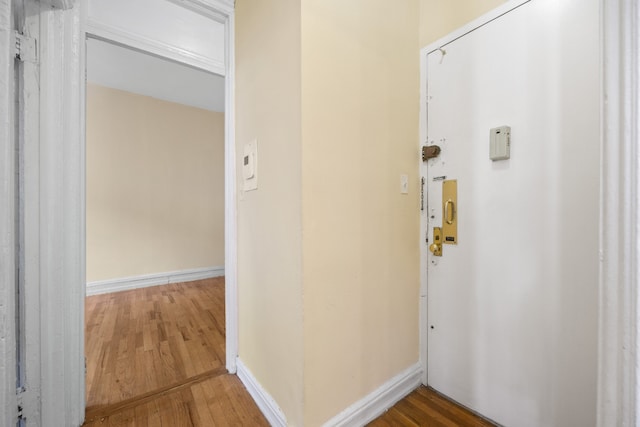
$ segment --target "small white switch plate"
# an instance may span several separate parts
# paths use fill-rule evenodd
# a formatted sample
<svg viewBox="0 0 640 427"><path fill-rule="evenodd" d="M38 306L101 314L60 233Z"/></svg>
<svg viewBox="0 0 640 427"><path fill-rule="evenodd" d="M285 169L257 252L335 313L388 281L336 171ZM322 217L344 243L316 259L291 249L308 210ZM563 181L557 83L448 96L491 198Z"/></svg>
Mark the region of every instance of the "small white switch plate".
<svg viewBox="0 0 640 427"><path fill-rule="evenodd" d="M408 175L404 174L403 173L400 177L400 180L401 194L408 194Z"/></svg>
<svg viewBox="0 0 640 427"><path fill-rule="evenodd" d="M258 163L257 140L254 140L246 144L245 144L241 161L243 177L243 190L246 191L256 190L258 187Z"/></svg>
<svg viewBox="0 0 640 427"><path fill-rule="evenodd" d="M510 126L502 126L500 127L490 129L490 158L492 161L501 160L505 160L510 158Z"/></svg>

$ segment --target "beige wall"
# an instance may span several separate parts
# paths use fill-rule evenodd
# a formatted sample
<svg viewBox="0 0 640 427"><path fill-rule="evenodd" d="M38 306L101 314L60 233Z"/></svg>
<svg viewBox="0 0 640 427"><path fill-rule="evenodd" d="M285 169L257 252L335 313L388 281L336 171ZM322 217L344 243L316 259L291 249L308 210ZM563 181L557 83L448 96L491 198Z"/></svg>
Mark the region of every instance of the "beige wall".
<svg viewBox="0 0 640 427"><path fill-rule="evenodd" d="M238 194L238 274L240 321L240 357L285 413L289 426L319 426L419 360L419 188L418 165L419 47L491 9L475 7L474 1L445 8L447 2L416 0L392 3L381 0L281 0L266 2L236 1L236 122L238 166L243 155L243 145L257 137L259 157L259 190ZM400 174L410 175L410 194L400 194ZM446 26L435 17L446 12Z"/></svg>
<svg viewBox="0 0 640 427"><path fill-rule="evenodd" d="M507 0L420 0L420 47L426 46L453 31L504 3Z"/></svg>
<svg viewBox="0 0 640 427"><path fill-rule="evenodd" d="M238 163L238 281L239 303L239 357L283 410L290 426L302 426L303 408L303 358L301 264L301 171L300 0L278 0L264 1L236 0L236 136ZM255 138L258 143L258 190L242 193L241 168L243 145Z"/></svg>
<svg viewBox="0 0 640 427"><path fill-rule="evenodd" d="M87 88L87 282L93 281L224 265L224 114L208 111L95 85L89 84Z"/></svg>
<svg viewBox="0 0 640 427"><path fill-rule="evenodd" d="M302 9L302 157L304 325L305 345L305 426L318 426L366 395L400 372L418 361L419 271L418 110L419 103L418 1L390 2L383 0L305 0ZM409 174L410 190L408 195L400 193L400 174Z"/></svg>

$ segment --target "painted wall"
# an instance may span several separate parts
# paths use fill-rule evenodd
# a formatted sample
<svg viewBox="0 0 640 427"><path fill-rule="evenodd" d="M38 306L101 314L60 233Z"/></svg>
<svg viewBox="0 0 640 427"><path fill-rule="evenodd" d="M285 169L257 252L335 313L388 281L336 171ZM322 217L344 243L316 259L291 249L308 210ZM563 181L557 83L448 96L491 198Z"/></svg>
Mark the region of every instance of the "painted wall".
<svg viewBox="0 0 640 427"><path fill-rule="evenodd" d="M380 0L304 0L302 10L302 158L304 325L305 347L305 426L318 426L368 394L392 377L418 361L419 265L418 108L419 102L418 1L391 2ZM409 194L400 194L400 174L409 174Z"/></svg>
<svg viewBox="0 0 640 427"><path fill-rule="evenodd" d="M237 0L236 5L236 137L238 161L243 159L243 145L254 139L258 142L258 190L238 194L238 239L239 357L264 388L276 401L286 416L289 426L301 426L303 416L303 348L301 271L302 267L301 184L301 123L300 0L249 1ZM238 162L238 189L242 188L242 167Z"/></svg>
<svg viewBox="0 0 640 427"><path fill-rule="evenodd" d="M420 0L420 47L424 47L473 20L504 3L507 0Z"/></svg>
<svg viewBox="0 0 640 427"><path fill-rule="evenodd" d="M93 281L224 265L224 114L208 111L95 85L89 84L87 88L87 282Z"/></svg>
<svg viewBox="0 0 640 427"><path fill-rule="evenodd" d="M319 426L419 360L419 197L418 156L419 56L420 45L441 36L490 9L443 8L447 3L419 0L391 4L381 0L278 0L265 5L247 0L236 1L236 122L239 183L244 144L258 138L259 190L238 194L238 266L240 345L240 358L285 413L289 426ZM447 29L420 30L444 10L449 13ZM400 174L409 174L409 195L400 194Z"/></svg>

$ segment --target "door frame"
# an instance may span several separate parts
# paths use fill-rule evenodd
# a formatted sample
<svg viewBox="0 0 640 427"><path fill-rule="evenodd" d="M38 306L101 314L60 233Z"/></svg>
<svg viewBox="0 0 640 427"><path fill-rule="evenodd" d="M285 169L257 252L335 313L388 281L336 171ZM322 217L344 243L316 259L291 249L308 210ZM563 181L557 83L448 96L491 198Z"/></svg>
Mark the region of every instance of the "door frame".
<svg viewBox="0 0 640 427"><path fill-rule="evenodd" d="M638 146L640 130L640 8L635 0L601 0L601 101L601 155L600 214L600 272L598 390L598 426L636 426L640 421L640 249L640 205L640 150Z"/></svg>
<svg viewBox="0 0 640 427"><path fill-rule="evenodd" d="M640 134L640 29L640 8L634 0L600 0L601 22L600 34L601 110L600 223L599 251L600 255L597 397L597 425L603 427L612 425L635 426L640 420L640 283L640 205L640 150L637 145ZM419 148L427 144L427 92L428 78L427 55L432 52L531 0L508 0L503 5L420 50L420 93ZM428 231L425 210L420 214L420 283L419 350L420 364L423 368L422 384L428 385L427 368L427 258L428 244L424 243ZM426 166L419 160L419 175L426 177Z"/></svg>
<svg viewBox="0 0 640 427"><path fill-rule="evenodd" d="M15 248L15 210L17 197L25 197L38 202L37 222L40 232L38 242L38 258L25 260L25 268L37 272L41 280L36 290L40 295L39 323L41 327L39 336L29 337L40 344L41 352L38 356L40 392L36 398L40 413L29 417L38 426L43 420L52 425L80 425L84 419L85 407L84 325L85 269L85 115L84 111L86 44L85 23L86 0L30 0L39 6L39 13L33 17L38 24L38 85L39 91L36 95L40 104L37 129L39 143L33 151L38 155L39 174L38 184L23 195L16 194L13 150L14 98L14 50L12 46L12 0L0 0L0 90L0 162L0 196L9 202L0 206L0 296L0 393L0 424L13 425L18 411L16 393L15 354L15 267L17 260ZM226 364L228 371L235 374L238 345L236 250L237 241L234 117L234 8L231 0L174 0L179 4L201 12L208 11L225 25L225 260L226 282Z"/></svg>
<svg viewBox="0 0 640 427"><path fill-rule="evenodd" d="M7 201L0 209L0 301L15 301L15 265L16 261L15 246L15 189L14 134L13 130L14 116L14 59L11 46L11 33L13 17L11 0L0 0L0 49L3 53L0 57L0 200ZM15 306L11 303L0 305L0 362L0 425L14 425L17 415L16 376L16 360L14 346L16 341L15 332Z"/></svg>

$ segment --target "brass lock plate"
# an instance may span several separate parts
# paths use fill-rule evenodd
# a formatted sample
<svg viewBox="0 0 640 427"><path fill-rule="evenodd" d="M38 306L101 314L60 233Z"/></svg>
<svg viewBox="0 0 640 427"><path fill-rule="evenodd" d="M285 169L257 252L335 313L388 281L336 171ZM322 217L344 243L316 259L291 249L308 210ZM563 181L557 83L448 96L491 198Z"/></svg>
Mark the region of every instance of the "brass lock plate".
<svg viewBox="0 0 640 427"><path fill-rule="evenodd" d="M442 190L443 212L442 229L443 239L442 243L457 245L457 219L458 215L457 206L457 180L444 180Z"/></svg>

